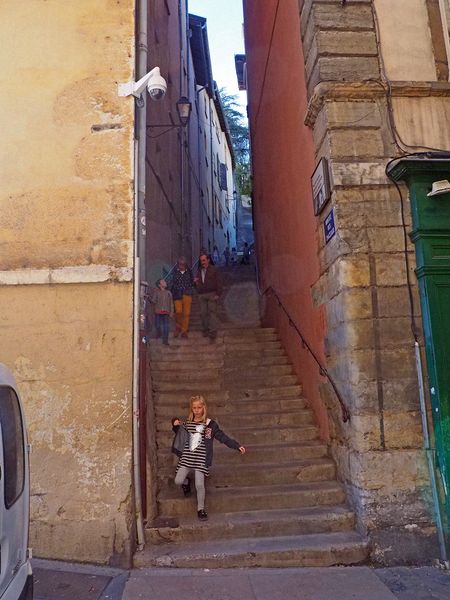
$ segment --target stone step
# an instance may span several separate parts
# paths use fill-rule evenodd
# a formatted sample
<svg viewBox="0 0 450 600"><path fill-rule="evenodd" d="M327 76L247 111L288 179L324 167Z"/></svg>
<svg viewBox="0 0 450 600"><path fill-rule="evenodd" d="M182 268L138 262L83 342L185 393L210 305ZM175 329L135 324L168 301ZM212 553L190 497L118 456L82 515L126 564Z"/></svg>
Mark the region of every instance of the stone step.
<svg viewBox="0 0 450 600"><path fill-rule="evenodd" d="M207 395L208 391L220 391L222 387L220 380L210 380L201 382L196 380L192 381L184 381L182 384L176 381L174 382L164 382L155 381L155 378L152 378L152 389L157 392L178 392L183 391L188 397L190 394L199 395L197 394Z"/></svg>
<svg viewBox="0 0 450 600"><path fill-rule="evenodd" d="M186 360L180 357L175 360L170 360L171 357L167 357L165 360L155 359L151 361L151 370L152 374L157 374L163 372L177 373L185 375L201 370L203 372L208 372L212 370L217 374L223 367L224 361L222 357L218 357L205 354L204 358L200 359L196 356L195 356L194 360Z"/></svg>
<svg viewBox="0 0 450 600"><path fill-rule="evenodd" d="M238 389L232 392L225 390L209 390L205 387L200 391L205 397L208 402L221 401L228 401L231 397L233 401L248 400L272 400L294 398L301 399L302 389L301 385L295 385L293 386L284 386L269 388L261 388L240 390ZM174 403L179 402L183 405L188 404L191 393L184 390L175 390L171 391L158 391L154 392L154 399L156 404L165 402Z"/></svg>
<svg viewBox="0 0 450 600"><path fill-rule="evenodd" d="M327 566L359 564L365 561L368 553L367 542L355 531L258 538L253 537L219 541L213 541L185 544L170 544L162 546L148 546L144 552L135 555L135 567L147 566L189 568L276 567L323 567Z"/></svg>
<svg viewBox="0 0 450 600"><path fill-rule="evenodd" d="M249 389L263 387L272 387L276 385L285 386L296 384L298 380L296 375L271 375L270 373L267 375L257 375L253 376L252 372L250 371L247 377L241 375L240 377L234 376L227 381L227 388L231 391L237 388L246 390Z"/></svg>
<svg viewBox="0 0 450 600"><path fill-rule="evenodd" d="M216 465L233 464L242 464L242 459L246 457L251 457L251 462L258 463L274 463L294 461L299 461L312 458L324 458L328 456L328 449L327 445L319 440L312 440L297 444L259 445L252 445L246 446L248 452L243 456L236 452L233 452L219 443L214 447L214 469ZM177 457L173 454L169 448L158 450L158 465L161 467L174 467L177 461Z"/></svg>
<svg viewBox="0 0 450 600"><path fill-rule="evenodd" d="M288 484L293 484L297 482L308 482L327 481L335 477L335 462L329 458L310 459L282 464L269 463L255 464L249 454L241 455L241 464L236 465L214 464L207 482L207 493L212 488L238 487L243 485L252 486L262 486ZM167 488L177 489L173 482L174 472L173 467L159 468L158 477L161 490Z"/></svg>
<svg viewBox="0 0 450 600"><path fill-rule="evenodd" d="M176 519L168 517L162 517L145 530L145 538L148 543L157 545L161 544L187 542L196 542L237 538L299 535L329 532L343 531L353 528L355 520L354 513L345 506L309 507L301 509L266 510L230 513L211 514L207 522L199 522L197 516L182 516ZM158 526L159 523L170 525Z"/></svg>
<svg viewBox="0 0 450 600"><path fill-rule="evenodd" d="M283 354L273 355L263 355L263 356L251 354L246 354L243 356L237 356L226 353L224 355L223 367L227 370L243 368L243 363L247 369L266 366L289 365L292 373L292 366L287 356Z"/></svg>
<svg viewBox="0 0 450 600"><path fill-rule="evenodd" d="M261 328L261 321L254 318L248 319L230 319L226 312L222 312L218 314L218 325L219 331L223 331L244 329ZM189 330L201 331L201 325L202 327L200 316L192 316L192 312L189 325Z"/></svg>
<svg viewBox="0 0 450 600"><path fill-rule="evenodd" d="M229 386L232 381L234 385L239 382L246 386L248 381L265 384L274 377L276 381L283 378L283 383L296 383L296 377L292 375L292 369L291 365L269 365L260 367L227 369L215 362L216 367L211 365L215 363L198 364L194 364L194 368L190 370L175 368L171 370L167 369L160 369L156 368L152 370L152 380L158 382L178 382L182 384L187 381L222 381ZM286 375L293 378L289 380L285 379Z"/></svg>
<svg viewBox="0 0 450 600"><path fill-rule="evenodd" d="M161 347L149 349L149 354L152 366L156 363L167 362L181 362L188 361L192 362L213 359L221 360L226 362L230 360L231 366L235 363L240 364L244 361L250 364L265 364L264 361L277 360L287 361L288 359L281 348L271 349L264 349L250 352L244 351L228 352L223 349L219 350L216 348L214 353L211 352L211 347L208 345L207 350L194 348L171 348L170 351L164 351Z"/></svg>
<svg viewBox="0 0 450 600"><path fill-rule="evenodd" d="M240 412L235 411L231 414L222 414L220 418L220 426L227 430L231 428L235 429L237 425L241 428L275 428L278 426L295 427L308 426L314 424L314 416L310 409L287 411L279 413L274 411L265 413L261 412L256 414ZM157 431L171 431L172 426L169 418L165 414L156 418L156 427ZM218 411L215 411L216 416Z"/></svg>
<svg viewBox="0 0 450 600"><path fill-rule="evenodd" d="M151 364L152 373L156 371L167 371L171 370L188 371L195 371L200 369L199 362L201 362L201 368L203 372L209 369L223 369L227 372L236 369L242 369L243 362L242 358L229 358L228 355L214 355L203 353L200 358L198 354L186 356L173 356L156 357L152 359ZM254 370L259 367L285 366L289 365L290 372L292 372L288 357L284 355L278 356L266 356L254 358L245 357L245 368Z"/></svg>
<svg viewBox="0 0 450 600"><path fill-rule="evenodd" d="M213 488L207 490L206 504L210 513L237 512L256 510L282 509L343 504L345 500L345 496L342 486L336 481L324 481L278 485ZM196 508L195 494L188 498L183 497L179 489L165 489L160 492L157 500L159 514L175 516L195 514Z"/></svg>
<svg viewBox="0 0 450 600"><path fill-rule="evenodd" d="M240 399L213 400L209 399L208 404L208 412L213 415L215 419L223 423L222 419L224 415L234 415L236 420L236 415L243 413L254 413L256 414L269 412L278 413L286 411L304 410L308 407L306 399L302 398L293 398L270 400L250 400L246 398ZM155 412L157 417L173 418L174 413L183 414L183 419L187 416L189 405L188 399L181 401L171 398L156 402Z"/></svg>
<svg viewBox="0 0 450 600"><path fill-rule="evenodd" d="M274 328L246 327L239 328L231 325L228 327L218 327L217 339L222 339L228 342L253 341L269 341L278 340L279 337ZM201 331L192 331L190 335L188 333L188 339L199 339L203 337Z"/></svg>
<svg viewBox="0 0 450 600"><path fill-rule="evenodd" d="M272 429L262 428L239 428L235 427L226 431L227 435L235 439L241 444L245 446L257 444L267 444L295 442L313 440L317 439L318 431L316 426L288 427L280 427ZM157 431L156 436L158 447L163 448L170 447L173 441L173 436L172 431Z"/></svg>
<svg viewBox="0 0 450 600"><path fill-rule="evenodd" d="M256 397L266 396L271 397L277 394L280 388L294 387L297 382L297 377L294 375L270 375L267 377L249 377L244 381L229 381L227 387L228 391L232 394L249 394L249 398L253 393L260 392ZM202 394L208 396L209 391L221 391L223 387L221 379L203 379L200 383L196 377L193 381L158 381L152 378L152 384L154 392L193 392L196 394Z"/></svg>
<svg viewBox="0 0 450 600"><path fill-rule="evenodd" d="M218 336L222 336L223 339L226 344L247 343L256 343L254 342L263 343L273 341L279 341L279 337L277 333L270 332L266 332L257 334L255 329L255 332L241 333L221 333L219 332Z"/></svg>
<svg viewBox="0 0 450 600"><path fill-rule="evenodd" d="M169 336L169 346L163 345L161 340L151 339L149 345L151 352L172 353L176 351L181 352L205 352L209 353L220 350L231 354L237 351L242 351L248 353L265 350L281 349L281 341L257 341L229 342L224 343L223 339L217 338L212 344L208 338L202 336L194 339L190 337L186 339Z"/></svg>

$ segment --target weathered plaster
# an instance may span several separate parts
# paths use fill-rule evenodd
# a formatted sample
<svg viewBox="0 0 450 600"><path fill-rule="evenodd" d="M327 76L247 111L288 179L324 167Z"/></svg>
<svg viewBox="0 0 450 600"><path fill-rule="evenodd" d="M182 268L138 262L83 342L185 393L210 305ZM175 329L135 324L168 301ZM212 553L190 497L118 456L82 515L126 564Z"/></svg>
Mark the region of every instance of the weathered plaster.
<svg viewBox="0 0 450 600"><path fill-rule="evenodd" d="M2 140L0 151L0 295L1 361L13 368L23 395L33 451L31 459L32 508L31 543L37 556L107 563L129 563L133 534L133 511L131 485L132 280L133 240L133 150L134 122L133 100L117 97L117 82L132 79L134 67L135 3L131 0L26 1L4 0L0 7L0 34L3 50L0 60L0 113Z"/></svg>
<svg viewBox="0 0 450 600"><path fill-rule="evenodd" d="M31 445L32 541L36 555L58 558L107 562L116 554L120 554L129 543L127 516L129 509L131 478L131 300L132 288L130 284L101 283L46 286L0 286L2 343L0 360L13 368L25 402ZM115 535L102 540L105 527L114 529ZM105 550L95 555L99 543ZM92 546L90 538L98 539ZM82 537L89 533L89 540ZM26 332L21 329L26 324Z"/></svg>

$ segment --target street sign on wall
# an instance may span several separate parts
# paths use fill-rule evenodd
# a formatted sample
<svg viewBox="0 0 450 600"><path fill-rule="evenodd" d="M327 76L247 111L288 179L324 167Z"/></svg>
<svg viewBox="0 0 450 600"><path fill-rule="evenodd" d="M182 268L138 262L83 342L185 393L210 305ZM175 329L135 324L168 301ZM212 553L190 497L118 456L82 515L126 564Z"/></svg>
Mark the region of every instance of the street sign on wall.
<svg viewBox="0 0 450 600"><path fill-rule="evenodd" d="M328 162L326 158L322 158L319 162L311 178L311 182L313 195L314 213L316 216L320 214L329 200L331 196L330 180L329 175Z"/></svg>
<svg viewBox="0 0 450 600"><path fill-rule="evenodd" d="M325 243L328 243L334 236L336 232L336 230L334 218L334 209L332 209L328 215L326 217L324 221L324 225Z"/></svg>

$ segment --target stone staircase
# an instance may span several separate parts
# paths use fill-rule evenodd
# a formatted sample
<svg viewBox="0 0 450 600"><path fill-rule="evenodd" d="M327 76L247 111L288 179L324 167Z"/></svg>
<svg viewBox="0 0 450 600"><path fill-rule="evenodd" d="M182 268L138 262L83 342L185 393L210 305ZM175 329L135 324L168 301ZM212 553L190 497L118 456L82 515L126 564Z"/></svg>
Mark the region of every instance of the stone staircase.
<svg viewBox="0 0 450 600"><path fill-rule="evenodd" d="M261 327L258 321L258 300L252 281L252 269L237 267L224 273L229 291L225 294L222 328L214 345L194 329L187 340L170 339L171 346L167 348L154 341L150 346L157 438L158 503L159 517L146 528L146 549L135 556L135 566L200 567L204 568L260 566L264 567L349 565L364 562L367 556L366 542L355 530L355 517L346 504L344 490L336 479L335 464L329 456L327 445L319 439L313 416L275 330ZM173 416L184 417L187 413L189 396L202 393L207 398L210 415L217 420L225 432L247 447L244 457L216 441L213 467L207 482L206 505L210 520L201 523L197 518L195 492L187 499L173 483L175 459L170 450L173 437L170 421ZM200 326L195 307L192 321L193 329Z"/></svg>

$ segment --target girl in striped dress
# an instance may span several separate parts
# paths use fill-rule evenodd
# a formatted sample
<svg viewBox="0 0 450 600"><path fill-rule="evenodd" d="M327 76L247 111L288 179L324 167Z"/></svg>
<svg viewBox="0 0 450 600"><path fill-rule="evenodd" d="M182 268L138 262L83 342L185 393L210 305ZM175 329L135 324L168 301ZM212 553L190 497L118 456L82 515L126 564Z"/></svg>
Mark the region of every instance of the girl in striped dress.
<svg viewBox="0 0 450 600"><path fill-rule="evenodd" d="M190 482L188 475L194 473L197 496L197 512L199 520L207 520L208 516L205 507L205 476L208 476L213 457L213 444L214 438L233 449L238 450L241 454L245 454L245 448L224 433L215 421L207 417L207 405L203 396L193 396L190 400L190 410L187 420L183 423L177 418L172 419L172 424L175 435L172 451L179 456L175 479L175 483L181 486L185 495L190 495Z"/></svg>

